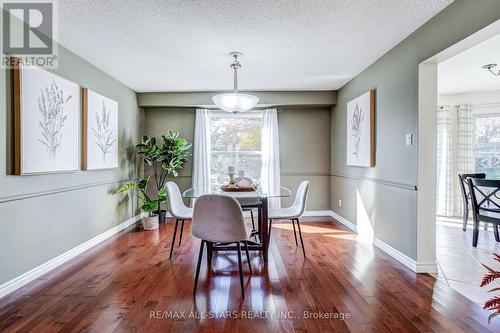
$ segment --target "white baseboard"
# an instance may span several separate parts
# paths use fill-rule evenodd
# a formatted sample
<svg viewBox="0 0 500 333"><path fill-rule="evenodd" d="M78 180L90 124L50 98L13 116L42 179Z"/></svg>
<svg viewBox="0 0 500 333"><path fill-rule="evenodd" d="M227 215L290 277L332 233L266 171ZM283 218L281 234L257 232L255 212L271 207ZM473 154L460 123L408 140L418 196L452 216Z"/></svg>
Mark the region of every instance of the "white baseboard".
<svg viewBox="0 0 500 333"><path fill-rule="evenodd" d="M331 212L331 215L330 216L347 227L348 228L356 233L357 233L357 228L356 224L353 223L347 219L333 211L329 211Z"/></svg>
<svg viewBox="0 0 500 333"><path fill-rule="evenodd" d="M417 262L406 255L395 249L386 243L374 237L373 245L380 249L413 271L417 273L437 273L437 262ZM322 211L310 212L306 213L305 216L330 216L347 227L348 228L357 233L357 229L356 224L348 220L342 216L333 211ZM311 215L307 213L312 213ZM318 212L318 215L315 213Z"/></svg>
<svg viewBox="0 0 500 333"><path fill-rule="evenodd" d="M373 244L375 246L413 271L417 273L433 273L437 272L437 264L432 265L428 263L426 264L418 263L413 259L402 253L386 243L374 237Z"/></svg>
<svg viewBox="0 0 500 333"><path fill-rule="evenodd" d="M374 245L385 252L398 261L412 270L417 273L437 273L437 263L427 262L421 262L419 263L397 250L392 247L386 243L380 240L375 238L373 242Z"/></svg>
<svg viewBox="0 0 500 333"><path fill-rule="evenodd" d="M416 265L416 269L414 270L416 273L420 273L437 274L438 272L438 267L437 262L417 262Z"/></svg>
<svg viewBox="0 0 500 333"><path fill-rule="evenodd" d="M147 215L145 213L141 213L108 230L56 257L15 278L0 285L0 298L9 294L50 271L63 264L103 241L118 233L124 229L132 225Z"/></svg>
<svg viewBox="0 0 500 333"><path fill-rule="evenodd" d="M303 216L308 217L335 217L331 214L335 214L330 210L308 210L310 211L306 211ZM246 217L250 217L250 212L248 211L244 211L244 216ZM171 213L167 211L166 213L166 217L168 218L172 218L172 217Z"/></svg>

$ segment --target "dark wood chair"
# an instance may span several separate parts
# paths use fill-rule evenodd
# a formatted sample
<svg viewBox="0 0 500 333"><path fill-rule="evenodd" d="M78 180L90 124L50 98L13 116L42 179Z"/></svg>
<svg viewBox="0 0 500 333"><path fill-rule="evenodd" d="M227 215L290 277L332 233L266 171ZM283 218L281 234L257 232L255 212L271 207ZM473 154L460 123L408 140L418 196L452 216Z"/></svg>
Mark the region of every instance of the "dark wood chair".
<svg viewBox="0 0 500 333"><path fill-rule="evenodd" d="M486 175L483 173L470 173L468 174L458 174L460 187L462 195L463 203L463 231L467 231L466 230L468 219L470 206L470 202L469 187L467 181L468 178L485 179ZM486 223L485 226L486 228Z"/></svg>
<svg viewBox="0 0 500 333"><path fill-rule="evenodd" d="M479 232L479 223L484 222L493 224L493 228L496 242L500 242L498 227L500 223L500 180L492 180L472 178L467 179L470 196L471 206L473 214L474 227L473 230L473 238L472 243L473 247L477 247Z"/></svg>

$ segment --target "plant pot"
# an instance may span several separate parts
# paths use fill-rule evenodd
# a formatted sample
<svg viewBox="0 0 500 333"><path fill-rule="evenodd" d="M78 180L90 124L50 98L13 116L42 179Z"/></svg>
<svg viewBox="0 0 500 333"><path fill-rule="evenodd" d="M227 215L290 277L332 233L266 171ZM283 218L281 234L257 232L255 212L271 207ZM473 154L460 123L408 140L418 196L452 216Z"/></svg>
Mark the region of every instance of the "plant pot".
<svg viewBox="0 0 500 333"><path fill-rule="evenodd" d="M158 215L158 211L155 211L154 214L158 216L159 216L158 219L160 224L161 224L165 223L166 219L166 210L160 210L160 212Z"/></svg>
<svg viewBox="0 0 500 333"><path fill-rule="evenodd" d="M142 223L144 231L145 230L154 230L159 228L158 216L156 215L152 215L154 216L149 216L142 219Z"/></svg>

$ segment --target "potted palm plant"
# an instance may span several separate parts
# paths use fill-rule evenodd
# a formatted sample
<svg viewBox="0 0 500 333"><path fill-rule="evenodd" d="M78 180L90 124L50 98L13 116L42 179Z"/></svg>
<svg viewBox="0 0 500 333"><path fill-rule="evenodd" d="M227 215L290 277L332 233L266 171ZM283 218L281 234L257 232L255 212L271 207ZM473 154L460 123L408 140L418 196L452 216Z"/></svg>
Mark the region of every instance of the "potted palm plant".
<svg viewBox="0 0 500 333"><path fill-rule="evenodd" d="M116 192L124 192L129 190L138 188L142 198L143 210L150 213L150 215L158 216L159 223L165 223L166 211L161 209L161 203L167 199L164 187L168 176L177 177L184 165L191 155L190 151L192 144L185 139L179 137L179 133L172 131L167 131L167 133L161 136L162 142L158 144L156 138L145 135L142 138L135 146L138 154L142 156L144 164L149 167L149 171L153 177L157 198L152 200L147 194L146 191L151 176L142 180L138 184L132 183L125 184ZM139 185L141 182L144 187L144 192Z"/></svg>
<svg viewBox="0 0 500 333"><path fill-rule="evenodd" d="M159 226L159 220L156 211L159 204L167 199L166 190L163 188L158 191L156 199L152 199L147 192L150 181L150 176L141 180L137 183L127 183L121 186L115 193L121 193L136 189L138 190L138 196L141 202L141 207L142 211L147 212L148 216L142 219L142 225L145 230L156 230Z"/></svg>

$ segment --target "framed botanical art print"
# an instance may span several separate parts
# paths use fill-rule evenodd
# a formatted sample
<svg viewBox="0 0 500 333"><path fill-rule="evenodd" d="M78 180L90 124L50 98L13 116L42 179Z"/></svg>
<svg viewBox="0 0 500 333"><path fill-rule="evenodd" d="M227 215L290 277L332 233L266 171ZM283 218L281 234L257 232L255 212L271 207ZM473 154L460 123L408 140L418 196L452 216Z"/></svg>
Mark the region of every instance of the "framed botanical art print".
<svg viewBox="0 0 500 333"><path fill-rule="evenodd" d="M82 88L82 124L83 137L82 144L82 169L87 170L118 168L118 103L110 98L101 95L87 88Z"/></svg>
<svg viewBox="0 0 500 333"><path fill-rule="evenodd" d="M347 166L371 167L375 166L375 90L371 90L347 103Z"/></svg>
<svg viewBox="0 0 500 333"><path fill-rule="evenodd" d="M80 166L80 90L77 84L57 75L37 67L32 66L26 67L21 63L12 70L13 98L13 141L14 145L13 168L13 173L17 175L77 171Z"/></svg>

